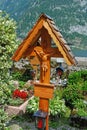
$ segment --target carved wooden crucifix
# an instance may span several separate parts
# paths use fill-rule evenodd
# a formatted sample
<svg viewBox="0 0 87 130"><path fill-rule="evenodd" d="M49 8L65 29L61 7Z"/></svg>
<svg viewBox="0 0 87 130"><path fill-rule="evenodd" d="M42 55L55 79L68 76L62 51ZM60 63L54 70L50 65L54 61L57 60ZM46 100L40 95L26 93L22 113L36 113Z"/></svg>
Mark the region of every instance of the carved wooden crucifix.
<svg viewBox="0 0 87 130"><path fill-rule="evenodd" d="M39 109L45 111L45 112L49 112L49 99L52 98L53 95L54 85L50 84L50 62L51 57L63 57L68 65L76 65L76 61L71 51L71 50L64 39L63 38L63 37L59 31L56 27L54 22L51 18L44 14L42 14L39 18L35 25L34 26L30 31L27 36L19 46L15 53L14 54L12 58L13 60L17 61L21 59L22 58L28 58L32 56L37 56L38 60L40 64L40 80L38 84L36 81L34 88L34 95L39 97ZM51 42L52 38L57 47L55 48L52 47ZM48 120L49 116L47 116L46 121L46 130L48 130ZM40 42L39 45L35 43L39 42L38 41L39 38Z"/></svg>
<svg viewBox="0 0 87 130"><path fill-rule="evenodd" d="M43 29L41 33L41 40L40 47L35 47L34 50L35 53L40 62L40 81L39 83L35 83L35 89L34 93L35 91L34 95L39 97L39 109L46 112L49 112L49 98L52 98L53 96L54 85L51 85L50 82L50 61L51 57L60 57L61 55L61 57L63 56L59 53L58 48L52 48L51 45L51 38L49 34L46 29L43 28ZM49 116L47 116L46 121L46 130L48 130L48 120Z"/></svg>

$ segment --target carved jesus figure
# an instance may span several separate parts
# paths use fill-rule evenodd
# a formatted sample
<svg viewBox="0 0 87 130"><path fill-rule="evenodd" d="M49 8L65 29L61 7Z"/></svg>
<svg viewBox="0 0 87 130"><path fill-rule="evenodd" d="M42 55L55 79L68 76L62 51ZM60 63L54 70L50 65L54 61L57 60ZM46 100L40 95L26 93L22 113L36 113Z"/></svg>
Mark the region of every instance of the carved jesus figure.
<svg viewBox="0 0 87 130"><path fill-rule="evenodd" d="M50 54L46 54L42 51L39 51L34 49L34 51L36 54L41 64L42 70L42 77L43 81L44 79L45 74L48 69L47 60Z"/></svg>

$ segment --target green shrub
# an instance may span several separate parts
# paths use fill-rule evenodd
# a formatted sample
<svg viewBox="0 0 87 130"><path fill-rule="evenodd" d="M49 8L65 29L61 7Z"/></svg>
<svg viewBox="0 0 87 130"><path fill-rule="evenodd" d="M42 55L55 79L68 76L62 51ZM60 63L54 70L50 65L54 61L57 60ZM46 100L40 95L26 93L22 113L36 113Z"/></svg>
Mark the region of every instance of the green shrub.
<svg viewBox="0 0 87 130"><path fill-rule="evenodd" d="M75 72L73 72L69 74L68 79L68 83L71 84L78 84L76 83L81 82L82 78L81 77L81 72L79 71Z"/></svg>
<svg viewBox="0 0 87 130"><path fill-rule="evenodd" d="M70 73L68 77L68 83L71 84L77 84L78 82L81 83L87 80L87 70L80 70L82 71L78 71Z"/></svg>
<svg viewBox="0 0 87 130"><path fill-rule="evenodd" d="M11 67L12 63L11 57L14 51L14 50L17 46L18 40L17 42L16 33L16 22L12 19L10 19L9 15L6 13L0 10L0 79L4 81L5 81L6 78L8 81L9 77L9 73L8 69Z"/></svg>
<svg viewBox="0 0 87 130"><path fill-rule="evenodd" d="M9 89L7 84L5 83L3 83L0 88L0 104L6 104L6 103L8 99L8 96L9 98L11 94L11 90Z"/></svg>
<svg viewBox="0 0 87 130"><path fill-rule="evenodd" d="M82 98L82 96L79 89L78 90L79 86L76 85L78 84L73 84L75 85L68 85L68 87L64 89L63 94L63 98L68 101L69 100L74 101L80 98Z"/></svg>
<svg viewBox="0 0 87 130"><path fill-rule="evenodd" d="M23 82L27 82L29 80L33 80L33 77L34 71L31 67L30 69L26 69L24 73L22 72L20 72L14 71L11 75L14 80L17 80Z"/></svg>
<svg viewBox="0 0 87 130"><path fill-rule="evenodd" d="M65 114L67 109L65 105L65 101L60 99L58 96L59 95L55 96L54 97L54 98L50 100L49 107L49 111L51 116L57 116L55 115L64 116ZM28 105L27 108L27 112L32 113L36 112L38 109L38 105L39 101L38 98L34 97L34 98L30 100Z"/></svg>
<svg viewBox="0 0 87 130"><path fill-rule="evenodd" d="M81 77L85 82L87 79L87 70L82 70L81 73Z"/></svg>
<svg viewBox="0 0 87 130"><path fill-rule="evenodd" d="M84 81L82 85L82 91L87 91L87 81Z"/></svg>
<svg viewBox="0 0 87 130"><path fill-rule="evenodd" d="M82 116L87 116L87 103L81 99L77 99L79 100L74 101L74 103L73 103L75 107L77 110L77 115Z"/></svg>
<svg viewBox="0 0 87 130"><path fill-rule="evenodd" d="M1 109L0 107L0 130L6 130L6 122L8 118L8 115L5 113L4 108L3 106Z"/></svg>
<svg viewBox="0 0 87 130"><path fill-rule="evenodd" d="M64 116L66 112L66 110L65 101L60 99L58 96L56 96L51 100L50 101L50 109L49 107L50 111L50 115L53 116L57 116L57 114L60 118L60 116Z"/></svg>
<svg viewBox="0 0 87 130"><path fill-rule="evenodd" d="M13 106L18 106L22 104L23 102L24 104L24 100L19 98L13 99L14 98L9 98L8 101L8 106L9 104Z"/></svg>
<svg viewBox="0 0 87 130"><path fill-rule="evenodd" d="M79 108L77 114L79 116L87 117L87 111L83 110L85 109Z"/></svg>
<svg viewBox="0 0 87 130"><path fill-rule="evenodd" d="M12 79L16 80L20 80L20 78L22 74L20 72L16 72L16 71L12 73Z"/></svg>
<svg viewBox="0 0 87 130"><path fill-rule="evenodd" d="M31 114L37 111L38 109L38 98L34 97L33 99L29 100L29 103L28 103L26 111Z"/></svg>
<svg viewBox="0 0 87 130"><path fill-rule="evenodd" d="M79 99L75 101L74 101L73 105L74 103L75 108L79 108L77 109L81 108L86 109L87 108L87 104L81 99Z"/></svg>
<svg viewBox="0 0 87 130"><path fill-rule="evenodd" d="M82 93L81 95L79 88L78 90L79 86L76 85L78 84L73 84L75 85L68 85L67 88L64 89L63 93L62 98L64 98L66 102L66 105L70 107L72 110L74 106L73 104L74 102L75 101L79 99L83 98Z"/></svg>

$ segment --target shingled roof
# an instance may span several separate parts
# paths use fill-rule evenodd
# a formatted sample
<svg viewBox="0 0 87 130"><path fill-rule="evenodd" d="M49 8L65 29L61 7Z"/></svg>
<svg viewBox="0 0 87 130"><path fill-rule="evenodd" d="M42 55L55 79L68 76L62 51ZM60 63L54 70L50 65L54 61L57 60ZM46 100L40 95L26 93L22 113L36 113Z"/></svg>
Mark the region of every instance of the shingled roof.
<svg viewBox="0 0 87 130"><path fill-rule="evenodd" d="M36 45L36 42L37 44L39 38L40 38L42 28L44 27L48 32L51 38L54 42L57 47L59 52L60 52L61 55L59 56L63 57L68 65L75 65L76 63L75 57L74 56L71 51L70 47L68 46L66 41L64 39L62 35L56 26L52 18L44 14L41 14L39 18L36 23L30 31L27 36L19 46L15 53L14 54L12 58L12 60L17 61L21 59L21 58L25 58L29 56L29 54L31 54L33 50L33 49Z"/></svg>

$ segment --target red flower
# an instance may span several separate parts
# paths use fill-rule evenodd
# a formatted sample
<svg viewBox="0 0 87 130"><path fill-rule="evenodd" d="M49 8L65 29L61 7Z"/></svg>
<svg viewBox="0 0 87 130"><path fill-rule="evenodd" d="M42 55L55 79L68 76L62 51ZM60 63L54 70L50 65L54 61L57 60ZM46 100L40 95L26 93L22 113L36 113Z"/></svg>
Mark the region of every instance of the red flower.
<svg viewBox="0 0 87 130"><path fill-rule="evenodd" d="M20 92L20 90L16 89L13 93L13 97L18 97Z"/></svg>
<svg viewBox="0 0 87 130"><path fill-rule="evenodd" d="M26 99L28 97L28 93L24 91L21 91L17 89L15 91L14 89L13 96L14 97L19 97L23 99Z"/></svg>
<svg viewBox="0 0 87 130"><path fill-rule="evenodd" d="M28 96L27 92L23 91L21 91L21 97L22 99L26 99Z"/></svg>

